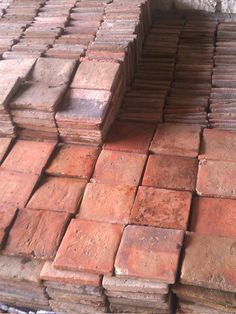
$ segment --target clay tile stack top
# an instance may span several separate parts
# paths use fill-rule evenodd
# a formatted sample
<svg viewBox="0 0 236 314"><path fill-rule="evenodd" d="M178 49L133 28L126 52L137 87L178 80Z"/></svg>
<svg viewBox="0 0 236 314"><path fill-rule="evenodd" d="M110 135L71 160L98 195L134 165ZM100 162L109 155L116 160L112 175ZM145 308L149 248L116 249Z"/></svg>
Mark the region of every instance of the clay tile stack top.
<svg viewBox="0 0 236 314"><path fill-rule="evenodd" d="M8 235L9 230L11 227L13 222L16 215L16 208L5 206L0 206L0 248L2 248L6 239Z"/></svg>
<svg viewBox="0 0 236 314"><path fill-rule="evenodd" d="M10 138L1 137L0 140L0 164L3 160L3 159L7 152L9 148L12 141L12 139Z"/></svg>

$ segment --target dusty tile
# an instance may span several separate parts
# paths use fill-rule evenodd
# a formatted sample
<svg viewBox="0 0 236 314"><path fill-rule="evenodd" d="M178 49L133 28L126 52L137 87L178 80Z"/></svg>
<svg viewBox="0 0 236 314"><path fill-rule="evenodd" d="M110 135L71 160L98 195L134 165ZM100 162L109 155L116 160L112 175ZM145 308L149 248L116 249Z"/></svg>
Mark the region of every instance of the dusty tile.
<svg viewBox="0 0 236 314"><path fill-rule="evenodd" d="M54 263L55 268L78 271L83 271L101 274L111 274L113 270L113 266L116 252L119 244L123 229L121 225L79 220L75 219L70 224L64 237L56 256Z"/></svg>
<svg viewBox="0 0 236 314"><path fill-rule="evenodd" d="M142 154L137 154L122 152L103 150L100 155L96 164L93 178L93 182L101 183L114 184L130 185L137 186L139 183L142 174L146 159L146 155Z"/></svg>
<svg viewBox="0 0 236 314"><path fill-rule="evenodd" d="M231 239L223 237L207 236L194 233L188 233L185 240L185 248L184 259L181 272L181 283L209 288L226 291L235 291L236 281L236 253L235 255L236 248L235 239Z"/></svg>
<svg viewBox="0 0 236 314"><path fill-rule="evenodd" d="M92 174L99 152L99 148L91 146L73 145L64 145L59 147L55 157L47 169L46 172L53 175L66 176L76 177L83 178L89 178Z"/></svg>
<svg viewBox="0 0 236 314"><path fill-rule="evenodd" d="M69 218L69 215L66 213L46 211L40 211L28 209L24 209L19 211L15 222L9 234L8 240L6 244L4 252L10 255L15 255L32 256L37 258L41 258L45 259L52 258L55 256L57 248L59 245Z"/></svg>
<svg viewBox="0 0 236 314"><path fill-rule="evenodd" d="M14 171L28 173L40 174L45 166L49 158L55 147L56 143L54 142L40 142L32 141L18 140L14 145L1 167L4 169Z"/></svg>
<svg viewBox="0 0 236 314"><path fill-rule="evenodd" d="M1 60L0 65L0 73L7 73L7 76L10 77L18 77L22 79L26 79L30 72L36 60L37 59L32 59L28 58L26 59L17 59Z"/></svg>
<svg viewBox="0 0 236 314"><path fill-rule="evenodd" d="M5 170L0 168L0 204L5 206L8 205L14 207L24 207L26 204L38 180L38 176L34 174L27 174L10 171Z"/></svg>
<svg viewBox="0 0 236 314"><path fill-rule="evenodd" d="M116 257L115 268L116 275L134 277L138 277L146 279L150 279L172 284L175 280L177 270L180 251L184 234L184 232L179 230L159 229L159 228L139 226L127 226L124 231L120 246Z"/></svg>
<svg viewBox="0 0 236 314"><path fill-rule="evenodd" d="M5 238L6 232L8 231L12 224L16 214L16 208L15 208L0 206L0 248L2 245L2 243Z"/></svg>
<svg viewBox="0 0 236 314"><path fill-rule="evenodd" d="M111 129L105 142L104 147L106 149L112 150L123 151L134 153L147 153L156 127L152 124L138 123L133 123L120 121L116 121Z"/></svg>
<svg viewBox="0 0 236 314"><path fill-rule="evenodd" d="M18 77L14 78L9 78L3 79L3 76L0 80L0 110L4 109L9 106L9 102L16 92L20 86L21 82L21 81Z"/></svg>
<svg viewBox="0 0 236 314"><path fill-rule="evenodd" d="M187 226L191 203L192 196L190 192L177 191L161 189L154 188L148 187L139 187L138 191L133 207L131 211L130 219L130 223L134 224L147 225L162 228L181 229L185 230Z"/></svg>
<svg viewBox="0 0 236 314"><path fill-rule="evenodd" d="M197 159L182 157L171 156L163 155L150 155L147 164L142 184L146 186L150 186L162 188L181 190L194 191L195 189L198 166L198 162Z"/></svg>
<svg viewBox="0 0 236 314"><path fill-rule="evenodd" d="M73 213L76 211L83 192L86 185L86 180L81 180L69 178L49 177L44 178L39 187L35 192L31 198L27 205L28 208L49 210L54 211L63 211Z"/></svg>
<svg viewBox="0 0 236 314"><path fill-rule="evenodd" d="M150 151L156 153L179 156L188 157L196 157L198 154L200 142L200 127L196 126L189 125L183 124L172 124L166 123L159 126L153 140L151 144Z"/></svg>
<svg viewBox="0 0 236 314"><path fill-rule="evenodd" d="M196 189L198 194L202 196L213 196L225 198L236 198L236 163L228 161L220 161L202 160L199 164L199 168L197 182L197 187Z"/></svg>
<svg viewBox="0 0 236 314"><path fill-rule="evenodd" d="M193 201L191 222L191 226L190 231L194 232L207 235L228 237L232 238L236 238L236 200L225 199L196 197Z"/></svg>
<svg viewBox="0 0 236 314"><path fill-rule="evenodd" d="M89 183L86 188L84 196L81 204L79 213L77 218L84 219L93 220L102 222L119 223L124 224L128 223L130 212L135 196L136 188L127 186L118 186L103 184Z"/></svg>
<svg viewBox="0 0 236 314"><path fill-rule="evenodd" d="M3 137L5 138L0 138L0 164L3 159L11 143L12 139L11 138L7 138Z"/></svg>

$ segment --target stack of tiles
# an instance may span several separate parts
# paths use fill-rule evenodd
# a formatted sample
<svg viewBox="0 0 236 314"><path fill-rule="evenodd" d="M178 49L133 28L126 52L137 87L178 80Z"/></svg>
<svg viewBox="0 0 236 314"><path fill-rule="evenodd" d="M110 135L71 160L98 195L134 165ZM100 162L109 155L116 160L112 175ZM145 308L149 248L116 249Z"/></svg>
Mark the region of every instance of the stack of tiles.
<svg viewBox="0 0 236 314"><path fill-rule="evenodd" d="M184 123L199 124L203 126L207 125L207 113L210 93L211 91L211 80L213 64L214 41L217 21L213 18L207 17L203 17L190 20L187 19L186 23L182 30L178 49L177 62L175 72L175 80L170 95L167 100L167 104L164 117L166 122Z"/></svg>
<svg viewBox="0 0 236 314"><path fill-rule="evenodd" d="M22 85L19 91L9 105L10 107L12 118L17 127L17 132L19 136L23 138L56 139L58 134L55 122L54 116L58 106L63 98L65 92L74 70L75 66L75 61L72 60L60 59L39 58L36 63L34 68L28 81L23 84Z"/></svg>
<svg viewBox="0 0 236 314"><path fill-rule="evenodd" d="M216 48L214 60L215 60L215 66L212 81L212 87L213 85L210 101L210 113L208 114L210 127L228 130L236 130L236 103L235 99L236 93L236 77L235 73L236 67L236 60L235 56L236 46L236 22L229 22L227 23L220 23L218 27Z"/></svg>
<svg viewBox="0 0 236 314"><path fill-rule="evenodd" d="M56 120L61 140L64 142L87 142L95 144L100 144L103 140L116 116L118 110L124 93L124 79L122 73L120 64L115 62L108 61L84 60L80 65L71 84L71 90L70 88L63 102L62 109L56 113Z"/></svg>

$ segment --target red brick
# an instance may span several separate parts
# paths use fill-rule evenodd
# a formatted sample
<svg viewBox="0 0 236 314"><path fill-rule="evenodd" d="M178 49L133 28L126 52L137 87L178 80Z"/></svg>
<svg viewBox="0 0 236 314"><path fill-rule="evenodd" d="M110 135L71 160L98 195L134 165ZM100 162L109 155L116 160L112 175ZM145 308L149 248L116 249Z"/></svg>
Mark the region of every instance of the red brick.
<svg viewBox="0 0 236 314"><path fill-rule="evenodd" d="M0 204L6 206L6 205L14 207L24 207L26 204L38 180L38 176L33 174L27 174L10 171L0 169Z"/></svg>
<svg viewBox="0 0 236 314"><path fill-rule="evenodd" d="M213 129L205 129L203 134L203 138L201 146L201 153L199 157L199 158L204 159L204 158L214 160L231 161L235 161L236 159L236 132L232 132L228 131Z"/></svg>
<svg viewBox="0 0 236 314"><path fill-rule="evenodd" d="M58 251L54 262L54 266L59 269L79 271L83 271L101 274L111 274L113 270L113 266L116 252L119 244L123 229L121 225L79 220L75 219L70 224L64 237L61 245Z"/></svg>
<svg viewBox="0 0 236 314"><path fill-rule="evenodd" d="M93 182L102 183L113 184L132 185L136 186L139 184L147 156L143 154L134 154L130 153L113 151L103 150L100 155L97 162L95 169L93 178Z"/></svg>
<svg viewBox="0 0 236 314"><path fill-rule="evenodd" d="M36 142L31 141L19 140L13 147L5 160L2 165L2 168L13 171L17 171L21 172L28 173L40 174L47 162L49 158L55 147L56 143L48 142Z"/></svg>
<svg viewBox="0 0 236 314"><path fill-rule="evenodd" d="M83 178L89 178L92 174L99 152L98 148L92 146L72 145L64 145L59 147L55 157L47 169L46 172L53 175L66 176L76 177Z"/></svg>
<svg viewBox="0 0 236 314"><path fill-rule="evenodd" d="M195 157L198 155L200 142L200 127L196 126L181 124L170 124L166 123L159 126L153 140L151 144L150 151L156 153L179 156L188 157Z"/></svg>
<svg viewBox="0 0 236 314"><path fill-rule="evenodd" d="M116 275L142 278L155 280L171 284L175 282L176 275L180 251L184 234L183 231L176 230L160 229L152 227L134 226L129 226L125 228L119 249L117 255L115 263L115 269Z"/></svg>
<svg viewBox="0 0 236 314"><path fill-rule="evenodd" d="M181 229L185 230L187 228L187 224L190 210L192 196L190 192L186 192L169 190L160 189L148 187L139 187L137 195L132 210L131 209L130 222L133 224L147 225L162 228Z"/></svg>
<svg viewBox="0 0 236 314"><path fill-rule="evenodd" d="M57 248L60 242L66 226L69 216L67 213L54 212L46 211L41 211L26 209L24 209L19 211L17 218L10 232L8 240L5 249L5 253L9 255L13 255L32 256L37 258L41 258L45 259L52 258L55 256Z"/></svg>
<svg viewBox="0 0 236 314"><path fill-rule="evenodd" d="M181 274L181 283L184 284L198 286L205 288L227 291L235 291L236 281L236 247L235 238L231 239L223 237L207 236L194 233L188 233L185 240L185 246L184 259Z"/></svg>
<svg viewBox="0 0 236 314"><path fill-rule="evenodd" d="M202 198L196 197L193 202L191 222L191 231L207 235L228 237L232 238L236 238L236 200L225 199L211 198Z"/></svg>
<svg viewBox="0 0 236 314"><path fill-rule="evenodd" d="M118 186L102 184L91 183L87 185L83 200L81 204L79 213L77 218L84 219L93 220L103 222L127 224L129 219L130 211L132 207L135 196L136 188L127 186Z"/></svg>
<svg viewBox="0 0 236 314"><path fill-rule="evenodd" d="M5 238L6 234L10 227L13 222L14 219L16 214L16 208L4 207L0 207L0 248L2 245L3 241Z"/></svg>
<svg viewBox="0 0 236 314"><path fill-rule="evenodd" d="M181 190L194 191L195 189L197 172L198 168L198 163L197 159L182 157L171 156L163 155L150 155L147 164L143 180L143 185L156 187L163 188Z"/></svg>
<svg viewBox="0 0 236 314"><path fill-rule="evenodd" d="M73 213L77 210L78 205L83 193L84 189L86 185L86 180L81 180L69 178L62 178L48 177L44 179L39 187L33 195L27 205L28 208L38 209L42 209L54 211L63 211Z"/></svg>
<svg viewBox="0 0 236 314"><path fill-rule="evenodd" d="M11 143L12 139L10 138L0 138L0 164L3 159Z"/></svg>
<svg viewBox="0 0 236 314"><path fill-rule="evenodd" d="M197 193L202 196L215 196L225 198L236 198L236 163L234 162L220 161L202 160L199 165L199 169L197 181Z"/></svg>
<svg viewBox="0 0 236 314"><path fill-rule="evenodd" d="M134 123L118 121L114 123L114 124L108 136L104 145L105 149L121 151L129 152L134 153L147 153L155 130L155 126L151 124L139 123Z"/></svg>

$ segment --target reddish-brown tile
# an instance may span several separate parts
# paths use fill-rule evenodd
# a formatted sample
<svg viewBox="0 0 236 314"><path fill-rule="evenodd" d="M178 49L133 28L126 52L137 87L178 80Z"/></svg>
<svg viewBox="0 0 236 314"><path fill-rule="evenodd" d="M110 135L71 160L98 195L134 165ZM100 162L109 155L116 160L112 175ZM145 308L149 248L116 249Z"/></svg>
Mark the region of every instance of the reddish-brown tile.
<svg viewBox="0 0 236 314"><path fill-rule="evenodd" d="M92 146L72 145L64 145L59 147L56 155L47 169L46 172L53 175L63 176L67 176L83 178L89 178L92 174L99 152L98 148Z"/></svg>
<svg viewBox="0 0 236 314"><path fill-rule="evenodd" d="M52 142L42 142L32 141L18 140L11 150L4 162L3 161L2 168L4 169L21 172L28 173L40 174L42 170L45 166L49 158L55 147L56 143Z"/></svg>
<svg viewBox="0 0 236 314"><path fill-rule="evenodd" d="M150 143L154 134L155 126L151 124L139 123L134 123L128 122L118 121L114 123L114 124L108 136L104 145L105 149L130 152L133 153L147 153L149 148Z"/></svg>
<svg viewBox="0 0 236 314"><path fill-rule="evenodd" d="M171 156L163 155L150 155L147 164L143 180L143 185L169 189L193 191L195 190L197 172L198 168L198 163L197 159L182 157Z"/></svg>
<svg viewBox="0 0 236 314"><path fill-rule="evenodd" d="M69 178L47 177L42 182L38 189L35 192L27 205L28 208L49 210L54 211L63 211L73 213L77 210L78 205L83 193L84 189L86 185L86 180L81 180Z"/></svg>
<svg viewBox="0 0 236 314"><path fill-rule="evenodd" d="M0 209L0 247L1 247L5 238L6 234L14 220L16 213L16 208L5 207L1 206Z"/></svg>
<svg viewBox="0 0 236 314"><path fill-rule="evenodd" d="M151 144L150 151L156 153L179 156L188 157L195 157L198 155L200 142L200 131L201 131L200 127L196 126L181 124L172 124L166 123L159 126L153 140Z"/></svg>
<svg viewBox="0 0 236 314"><path fill-rule="evenodd" d="M101 274L112 274L115 256L119 244L123 229L122 225L79 220L75 219L70 224L64 237L61 245L58 251L54 262L54 266L59 269L82 271Z"/></svg>
<svg viewBox="0 0 236 314"><path fill-rule="evenodd" d="M136 186L139 184L147 156L143 154L137 154L122 152L103 150L100 155L97 162L95 169L93 178L93 182L102 183L122 185L127 185Z"/></svg>
<svg viewBox="0 0 236 314"><path fill-rule="evenodd" d="M187 228L187 224L190 210L192 196L190 192L177 191L160 189L148 187L139 187L137 195L132 210L131 209L130 222L133 224L147 225L162 228L181 229L185 230Z"/></svg>
<svg viewBox="0 0 236 314"><path fill-rule="evenodd" d="M118 186L103 184L89 183L86 188L86 190L81 204L79 213L77 218L84 219L93 220L103 222L127 224L129 219L130 211L132 207L135 196L136 188L127 186Z"/></svg>
<svg viewBox="0 0 236 314"><path fill-rule="evenodd" d="M12 139L10 138L0 138L0 163L1 163L11 143Z"/></svg>
<svg viewBox="0 0 236 314"><path fill-rule="evenodd" d="M137 226L129 226L125 228L119 249L117 255L115 263L115 269L116 275L134 277L138 277L146 279L150 279L171 284L175 282L176 275L180 251L184 234L184 232L179 230L159 229L160 228Z"/></svg>

